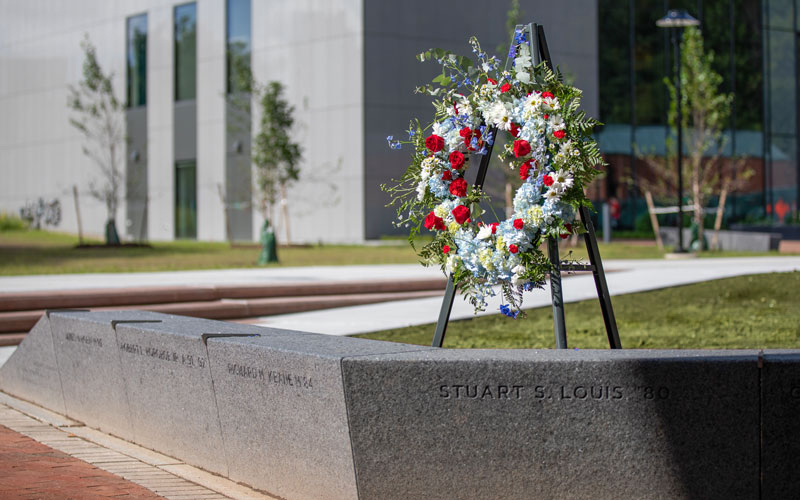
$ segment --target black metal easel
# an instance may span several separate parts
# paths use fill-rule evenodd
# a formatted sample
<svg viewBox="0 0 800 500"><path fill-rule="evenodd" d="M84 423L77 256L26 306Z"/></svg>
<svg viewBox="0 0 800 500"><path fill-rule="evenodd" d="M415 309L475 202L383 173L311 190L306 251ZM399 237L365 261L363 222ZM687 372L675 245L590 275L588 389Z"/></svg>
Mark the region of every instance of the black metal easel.
<svg viewBox="0 0 800 500"><path fill-rule="evenodd" d="M561 271L592 271L600 303L610 348L615 349L621 348L619 336L603 267L592 222L587 208L582 206L578 212L586 230L584 239L591 264L577 264L560 260L558 244L555 238L548 237L548 253L551 264L550 280L556 348L567 349L567 344L563 297L561 279ZM553 67L546 40L543 27L536 24L517 25L515 33L520 31L525 34L531 50L534 64L539 65L543 60L552 71ZM454 300L456 288L452 273L449 277L432 344L435 347L442 347ZM474 187L481 189L484 183L497 131L496 127L491 127L488 132L491 136L491 143L486 146L486 154L482 156ZM507 58L506 69L510 66L511 58ZM512 37L511 44L515 44L515 37Z"/></svg>

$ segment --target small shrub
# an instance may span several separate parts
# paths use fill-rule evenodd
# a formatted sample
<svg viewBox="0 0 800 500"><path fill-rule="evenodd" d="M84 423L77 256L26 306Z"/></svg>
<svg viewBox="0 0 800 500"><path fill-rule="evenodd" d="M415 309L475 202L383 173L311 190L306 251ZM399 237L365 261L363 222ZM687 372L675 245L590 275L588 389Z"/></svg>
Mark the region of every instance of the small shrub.
<svg viewBox="0 0 800 500"><path fill-rule="evenodd" d="M3 212L0 212L0 232L5 231L23 230L28 229L29 225L26 221L14 215Z"/></svg>

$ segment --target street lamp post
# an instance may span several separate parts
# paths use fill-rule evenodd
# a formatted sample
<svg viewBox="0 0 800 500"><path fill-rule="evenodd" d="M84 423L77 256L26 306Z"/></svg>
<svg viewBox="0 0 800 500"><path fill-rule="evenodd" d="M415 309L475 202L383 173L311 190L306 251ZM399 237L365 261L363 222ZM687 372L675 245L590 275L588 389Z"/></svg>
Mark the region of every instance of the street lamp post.
<svg viewBox="0 0 800 500"><path fill-rule="evenodd" d="M678 243L676 253L684 252L683 237L683 202L682 155L682 121L681 80L680 76L681 68L681 58L680 35L682 28L689 26L696 26L701 23L684 9L673 9L668 11L666 15L657 21L656 25L661 28L671 29L671 39L675 52L675 75L677 123L677 149L676 153L677 173L678 217Z"/></svg>

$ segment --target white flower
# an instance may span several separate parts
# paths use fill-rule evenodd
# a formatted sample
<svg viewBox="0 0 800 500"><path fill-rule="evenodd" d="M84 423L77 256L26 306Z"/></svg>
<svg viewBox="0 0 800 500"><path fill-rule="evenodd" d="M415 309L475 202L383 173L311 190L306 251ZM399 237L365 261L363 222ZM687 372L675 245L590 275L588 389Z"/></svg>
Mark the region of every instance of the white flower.
<svg viewBox="0 0 800 500"><path fill-rule="evenodd" d="M549 189L557 191L561 195L573 185L574 181L572 177L568 171L562 169L550 175L555 180Z"/></svg>
<svg viewBox="0 0 800 500"><path fill-rule="evenodd" d="M490 124L495 125L498 129L507 131L511 129L512 120L511 115L512 110L511 106L501 101L497 101L487 111L485 115L486 119Z"/></svg>
<svg viewBox="0 0 800 500"><path fill-rule="evenodd" d="M480 240L484 240L488 238L493 234L492 227L489 225L483 225L478 232L476 238Z"/></svg>
<svg viewBox="0 0 800 500"><path fill-rule="evenodd" d="M559 115L550 115L548 119L548 123L550 127L554 130L562 130L566 127L563 118Z"/></svg>
<svg viewBox="0 0 800 500"><path fill-rule="evenodd" d="M522 44L519 48L519 54L517 58L515 58L515 68L524 70L532 65L532 60L529 46L526 44Z"/></svg>
<svg viewBox="0 0 800 500"><path fill-rule="evenodd" d="M528 73L523 71L521 72L517 72L516 74L516 78L519 82L527 84L531 82L531 75Z"/></svg>
<svg viewBox="0 0 800 500"><path fill-rule="evenodd" d="M521 263L511 270L514 274L512 277L512 283L516 286L523 284L526 280L522 276L526 269Z"/></svg>
<svg viewBox="0 0 800 500"><path fill-rule="evenodd" d="M561 193L556 189L554 189L555 183L550 188L545 194L545 198L548 200L556 200L560 199L560 197Z"/></svg>

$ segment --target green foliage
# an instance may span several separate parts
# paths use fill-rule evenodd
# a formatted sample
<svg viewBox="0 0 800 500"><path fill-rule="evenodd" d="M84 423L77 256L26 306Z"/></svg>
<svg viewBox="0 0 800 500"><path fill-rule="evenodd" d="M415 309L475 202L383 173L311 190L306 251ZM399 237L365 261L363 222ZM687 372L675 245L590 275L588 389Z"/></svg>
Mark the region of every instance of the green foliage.
<svg viewBox="0 0 800 500"><path fill-rule="evenodd" d="M704 154L722 146L722 131L728 126L733 95L721 91L722 77L713 70L714 53L705 50L701 31L694 27L685 28L681 48L681 94L682 116L684 128L693 127L699 152ZM674 128L677 119L676 90L671 80L665 79L671 97L669 117L670 123Z"/></svg>
<svg viewBox="0 0 800 500"><path fill-rule="evenodd" d="M0 212L0 232L9 231L13 231L24 230L28 229L29 223L17 216L4 212Z"/></svg>
<svg viewBox="0 0 800 500"><path fill-rule="evenodd" d="M255 136L252 151L254 164L256 168L256 183L264 206L273 207L278 200L279 188L297 180L299 176L299 165L302 155L301 147L291 139L290 132L294 122L293 115L294 109L283 97L283 85L279 82L273 80L260 93L261 118L258 131Z"/></svg>

